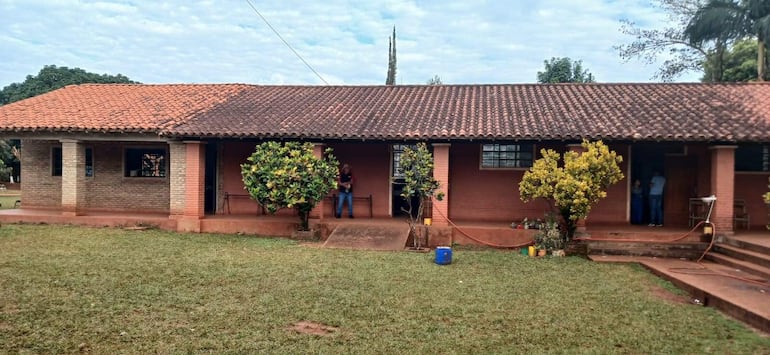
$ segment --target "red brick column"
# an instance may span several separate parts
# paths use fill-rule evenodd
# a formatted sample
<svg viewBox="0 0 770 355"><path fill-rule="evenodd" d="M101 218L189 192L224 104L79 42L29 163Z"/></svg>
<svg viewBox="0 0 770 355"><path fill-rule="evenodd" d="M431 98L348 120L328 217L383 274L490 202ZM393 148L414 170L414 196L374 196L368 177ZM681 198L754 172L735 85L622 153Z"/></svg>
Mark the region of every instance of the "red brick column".
<svg viewBox="0 0 770 355"><path fill-rule="evenodd" d="M185 141L186 158L185 177L185 201L184 216L200 218L204 216L204 210L205 154L205 143L198 141Z"/></svg>
<svg viewBox="0 0 770 355"><path fill-rule="evenodd" d="M69 216L74 216L82 214L82 210L85 206L86 195L85 180L85 149L81 142L76 140L61 140L62 148L62 167L61 190L61 198L62 214Z"/></svg>
<svg viewBox="0 0 770 355"><path fill-rule="evenodd" d="M171 218L177 218L177 230L185 232L201 232L201 219L204 215L204 203L205 163L205 142L195 141L184 141L183 149L179 149L174 143L169 143L173 150L177 152L177 157L171 156L171 172L177 172L184 171L183 176L171 176L170 205L173 213L179 213L178 209L183 202L181 215L172 215ZM178 193L183 186L184 194L180 197Z"/></svg>
<svg viewBox="0 0 770 355"><path fill-rule="evenodd" d="M325 201L323 198L311 211L309 215L309 219L316 219L320 222L323 218L324 211L325 205ZM313 152L314 156L322 160L323 156L325 147L326 148L325 144L321 143L314 143Z"/></svg>
<svg viewBox="0 0 770 355"><path fill-rule="evenodd" d="M735 150L738 146L725 146L713 146L709 148L711 151L711 193L717 197L711 217L711 221L715 226L716 232L720 234L729 235L733 234L733 224L734 190L735 185L734 178L734 168Z"/></svg>
<svg viewBox="0 0 770 355"><path fill-rule="evenodd" d="M577 234L581 234L586 232L586 220L584 219L578 219L576 222L576 228L575 233ZM579 154L583 154L581 153L585 152L585 148L580 144L568 144L567 147L569 151L573 151L578 153Z"/></svg>
<svg viewBox="0 0 770 355"><path fill-rule="evenodd" d="M449 165L450 143L433 143L433 155L434 165L433 176L439 183L439 191L444 193L443 201L433 200L432 209L432 220L434 225L441 226L445 226L449 224L446 217L449 217L448 207L449 205L449 193L450 189L449 182Z"/></svg>

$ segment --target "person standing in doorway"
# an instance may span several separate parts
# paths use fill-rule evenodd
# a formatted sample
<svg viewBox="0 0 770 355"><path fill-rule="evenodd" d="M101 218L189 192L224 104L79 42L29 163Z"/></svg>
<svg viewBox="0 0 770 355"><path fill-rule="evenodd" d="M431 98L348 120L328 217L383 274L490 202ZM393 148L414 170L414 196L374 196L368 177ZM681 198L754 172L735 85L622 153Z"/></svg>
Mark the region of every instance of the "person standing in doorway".
<svg viewBox="0 0 770 355"><path fill-rule="evenodd" d="M639 179L635 179L633 184L631 192L631 224L642 224L643 216L643 189L641 185L641 181Z"/></svg>
<svg viewBox="0 0 770 355"><path fill-rule="evenodd" d="M663 224L663 216L662 203L663 191L666 181L666 179L657 171L655 171L650 182L649 201L650 199L650 222L649 226L657 226L661 227Z"/></svg>
<svg viewBox="0 0 770 355"><path fill-rule="evenodd" d="M339 195L335 217L340 218L342 214L343 205L345 201L347 201L349 218L354 218L353 213L353 175L350 166L344 163L338 177L338 183Z"/></svg>

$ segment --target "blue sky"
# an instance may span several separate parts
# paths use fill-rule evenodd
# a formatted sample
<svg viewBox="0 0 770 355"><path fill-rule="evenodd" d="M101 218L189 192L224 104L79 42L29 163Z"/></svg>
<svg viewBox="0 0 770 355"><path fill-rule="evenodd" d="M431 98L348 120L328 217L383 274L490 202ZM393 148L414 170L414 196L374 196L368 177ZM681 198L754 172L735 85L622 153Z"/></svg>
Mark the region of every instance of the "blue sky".
<svg viewBox="0 0 770 355"><path fill-rule="evenodd" d="M501 1L405 0L378 1L358 0L250 0L253 4L297 51L331 84L375 85L384 83L387 70L389 37L393 25L397 27L398 84L423 84L436 74L447 84L501 83L533 83L545 59L564 56L581 60L600 82L650 82L658 65L634 61L623 63L613 46L630 42L631 38L620 33L620 19L627 18L647 28L663 28L667 17L645 0L579 0ZM173 1L0 0L0 87L23 80L29 74L35 74L45 65L77 67L96 73L122 74L145 83L189 83L322 84L264 23L245 0ZM682 77L679 81L697 81L699 74L693 73Z"/></svg>

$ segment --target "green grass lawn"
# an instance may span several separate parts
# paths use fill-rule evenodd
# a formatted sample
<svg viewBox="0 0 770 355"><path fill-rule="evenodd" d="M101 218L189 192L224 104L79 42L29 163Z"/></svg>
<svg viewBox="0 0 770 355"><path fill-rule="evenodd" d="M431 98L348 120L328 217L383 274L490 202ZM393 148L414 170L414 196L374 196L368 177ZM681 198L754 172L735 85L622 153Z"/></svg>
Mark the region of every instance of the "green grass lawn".
<svg viewBox="0 0 770 355"><path fill-rule="evenodd" d="M246 353L690 353L744 354L769 352L770 341L712 309L661 299L665 284L639 267L593 263L579 258L533 259L508 251L484 250L455 250L453 265L439 266L432 263L432 254L328 250L284 240L231 235L181 234L153 230L137 231L37 225L3 225L0 229L0 352L53 353L87 351L95 353L170 353L189 352ZM299 333L289 328L299 321L315 322L339 328L326 336Z"/></svg>

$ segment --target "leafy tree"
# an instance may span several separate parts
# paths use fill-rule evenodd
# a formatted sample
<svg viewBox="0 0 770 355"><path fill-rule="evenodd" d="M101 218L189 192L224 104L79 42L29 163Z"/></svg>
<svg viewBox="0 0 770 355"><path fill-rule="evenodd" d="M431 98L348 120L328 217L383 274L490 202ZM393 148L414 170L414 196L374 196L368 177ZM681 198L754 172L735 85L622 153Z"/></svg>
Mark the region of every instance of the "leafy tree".
<svg viewBox="0 0 770 355"><path fill-rule="evenodd" d="M247 162L241 165L244 187L254 200L258 201L271 215L281 208L296 208L300 219L300 229L304 231L309 230L308 217L311 210L335 187L339 164L337 160L331 153L331 149L326 150L324 158L319 158L313 155L313 143L286 142L282 143L271 141L256 145L254 153L247 158Z"/></svg>
<svg viewBox="0 0 770 355"><path fill-rule="evenodd" d="M750 35L757 39L757 77L760 81L764 80L767 66L765 56L766 48L770 39L770 1L764 0L711 0L699 8L688 24L684 32L685 36L690 42L695 44L713 40L726 42L743 38Z"/></svg>
<svg viewBox="0 0 770 355"><path fill-rule="evenodd" d="M397 60L396 57L396 30L394 25L392 36L389 40L389 60L387 76L385 85L396 85Z"/></svg>
<svg viewBox="0 0 770 355"><path fill-rule="evenodd" d="M756 62L757 58L757 42L752 39L748 38L736 41L724 53L724 57L721 63L718 62L710 57L703 65L704 75L701 81L706 82L711 82L716 75L715 71L722 70L720 81L725 82L744 82L757 80L757 66ZM765 79L768 79L767 72Z"/></svg>
<svg viewBox="0 0 770 355"><path fill-rule="evenodd" d="M413 247L420 248L420 238L418 235L416 227L421 223L425 201L431 198L436 197L439 201L443 199L444 194L442 192L436 193L439 187L439 183L433 176L433 158L425 143L418 143L415 148L405 147L400 157L399 171L403 174L404 182L404 186L400 196L405 200L407 207L401 209L409 215L409 220L410 232L413 238ZM414 196L420 197L418 206L414 206L412 198ZM413 213L415 208L417 213Z"/></svg>
<svg viewBox="0 0 770 355"><path fill-rule="evenodd" d="M114 75L91 73L79 68L58 67L54 65L47 65L42 68L36 76L28 75L23 83L13 83L3 88L0 94L0 104L5 104L10 103L52 91L68 85L88 83L137 83L120 74Z"/></svg>
<svg viewBox="0 0 770 355"><path fill-rule="evenodd" d="M557 58L553 57L550 61L544 61L545 67L545 71L537 73L537 79L539 83L591 83L596 81L593 76L587 69L583 69L581 60L573 61L569 57Z"/></svg>
<svg viewBox="0 0 770 355"><path fill-rule="evenodd" d="M425 83L428 85L443 85L443 83L441 79L438 75L435 75Z"/></svg>
<svg viewBox="0 0 770 355"><path fill-rule="evenodd" d="M698 10L705 2L704 0L652 0L653 5L663 10L668 15L668 21L671 25L662 29L641 29L634 23L626 19L621 20L621 32L635 38L630 44L615 46L621 58L626 61L636 58L641 59L648 64L653 64L662 54L667 57L653 78L660 79L665 82L672 81L686 72L697 70L702 70L702 63L709 57L714 57L717 62L725 44L712 41L693 43L688 40L683 32L689 22ZM717 81L721 73L716 72L717 78L709 81Z"/></svg>
<svg viewBox="0 0 770 355"><path fill-rule="evenodd" d="M571 240L574 235L577 221L587 217L593 205L606 196L606 188L624 178L619 165L623 159L600 141L590 142L583 140L582 145L585 151L581 153L570 151L563 153L563 166L559 166L560 154L550 149L541 149L541 157L535 161L532 168L525 172L519 187L521 199L525 202L538 198L542 198L549 202L552 212L560 216L566 232L566 240Z"/></svg>

